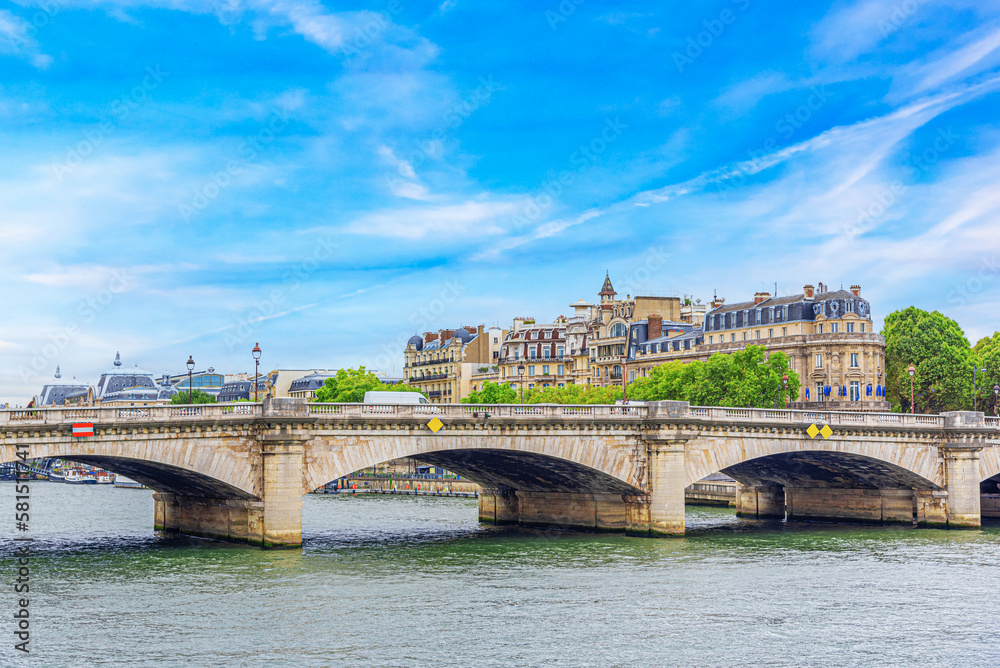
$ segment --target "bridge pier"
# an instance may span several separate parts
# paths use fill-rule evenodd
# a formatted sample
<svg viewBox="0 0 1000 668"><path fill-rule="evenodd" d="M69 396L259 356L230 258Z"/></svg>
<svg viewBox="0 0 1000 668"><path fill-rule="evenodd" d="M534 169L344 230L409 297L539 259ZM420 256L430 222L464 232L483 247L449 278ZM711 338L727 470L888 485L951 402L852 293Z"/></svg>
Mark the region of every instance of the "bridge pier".
<svg viewBox="0 0 1000 668"><path fill-rule="evenodd" d="M528 491L517 491L507 488L481 490L479 501L479 517L481 522L499 525L518 525L528 527L604 532L620 532L626 529L626 506L621 494L579 493Z"/></svg>
<svg viewBox="0 0 1000 668"><path fill-rule="evenodd" d="M519 503L516 490L506 487L501 488L494 488L482 489L479 496L479 522L501 525L518 525L520 518Z"/></svg>
<svg viewBox="0 0 1000 668"><path fill-rule="evenodd" d="M737 508L736 515L741 518L760 519L784 519L786 510L785 505L785 488L779 485L763 486L746 485L739 483L737 489Z"/></svg>
<svg viewBox="0 0 1000 668"><path fill-rule="evenodd" d="M787 520L796 520L839 522L855 522L877 524L897 523L911 524L914 518L915 502L914 491L910 489L876 489L823 487L799 488L785 487Z"/></svg>
<svg viewBox="0 0 1000 668"><path fill-rule="evenodd" d="M648 508L648 536L682 536L685 532L685 440L672 440L670 441L649 441L648 450L649 503ZM641 527L634 527L640 530L636 533L641 533Z"/></svg>
<svg viewBox="0 0 1000 668"><path fill-rule="evenodd" d="M262 503L258 501L239 499L217 499L156 492L154 496L154 529L158 531L171 532L228 541L260 544L261 531Z"/></svg>
<svg viewBox="0 0 1000 668"><path fill-rule="evenodd" d="M948 494L947 499L947 527L952 528L980 528L981 524L980 459L981 443L942 445Z"/></svg>

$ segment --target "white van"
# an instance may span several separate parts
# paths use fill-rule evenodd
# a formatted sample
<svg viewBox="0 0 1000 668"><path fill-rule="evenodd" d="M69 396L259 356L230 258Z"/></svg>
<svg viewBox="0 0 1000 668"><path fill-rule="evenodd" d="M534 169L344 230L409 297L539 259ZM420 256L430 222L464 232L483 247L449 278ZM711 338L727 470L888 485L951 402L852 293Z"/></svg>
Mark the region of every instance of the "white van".
<svg viewBox="0 0 1000 668"><path fill-rule="evenodd" d="M374 391L369 391L364 394L363 404L430 404L429 400L422 394L416 392Z"/></svg>

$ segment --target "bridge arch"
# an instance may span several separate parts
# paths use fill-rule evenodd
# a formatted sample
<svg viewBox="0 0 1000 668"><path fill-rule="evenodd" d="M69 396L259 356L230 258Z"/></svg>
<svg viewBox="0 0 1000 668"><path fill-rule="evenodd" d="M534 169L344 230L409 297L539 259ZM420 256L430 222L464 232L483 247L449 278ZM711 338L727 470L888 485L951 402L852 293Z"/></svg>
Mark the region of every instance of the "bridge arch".
<svg viewBox="0 0 1000 668"><path fill-rule="evenodd" d="M32 445L29 454L32 459L56 458L102 468L131 478L158 492L194 497L249 500L258 498L260 482L256 480L252 467L240 461L227 448L220 448L209 442L193 444L187 447L177 447L167 442L98 439L80 444L59 442ZM14 444L0 445L0 464L18 460Z"/></svg>
<svg viewBox="0 0 1000 668"><path fill-rule="evenodd" d="M706 439L702 442L691 443L686 464L686 483L690 485L713 473L721 471L745 484L778 484L790 486L812 486L941 490L943 486L941 466L936 445L919 443L888 446L884 443L860 440L807 440L799 438L757 438Z"/></svg>
<svg viewBox="0 0 1000 668"><path fill-rule="evenodd" d="M514 435L394 435L322 436L310 440L306 447L303 493L312 491L331 481L391 460L412 457L457 473L487 488L509 488L529 492L592 493L638 495L645 494L645 447L636 436L622 436L530 433Z"/></svg>

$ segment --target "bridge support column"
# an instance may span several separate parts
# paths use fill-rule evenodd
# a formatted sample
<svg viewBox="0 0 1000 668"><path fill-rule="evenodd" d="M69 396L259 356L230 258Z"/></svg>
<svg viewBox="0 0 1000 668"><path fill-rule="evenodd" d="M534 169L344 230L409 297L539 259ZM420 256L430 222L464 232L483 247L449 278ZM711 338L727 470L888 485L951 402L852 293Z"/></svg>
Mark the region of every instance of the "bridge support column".
<svg viewBox="0 0 1000 668"><path fill-rule="evenodd" d="M786 510L785 505L785 489L781 486L759 486L745 485L741 483L737 488L737 516L742 518L757 519L784 519Z"/></svg>
<svg viewBox="0 0 1000 668"><path fill-rule="evenodd" d="M649 536L679 536L685 533L685 458L684 441L650 441L648 448L648 473L649 479L648 532Z"/></svg>
<svg viewBox="0 0 1000 668"><path fill-rule="evenodd" d="M933 527L946 528L948 523L948 493L944 490L916 490L914 493L916 501L916 512L918 526L933 528Z"/></svg>
<svg viewBox="0 0 1000 668"><path fill-rule="evenodd" d="M626 527L626 508L621 494L573 493L518 491L520 525L525 526L587 531L623 531Z"/></svg>
<svg viewBox="0 0 1000 668"><path fill-rule="evenodd" d="M264 547L296 547L302 544L302 496L304 457L304 442L277 437L270 439L266 437L262 445L263 470L262 527L258 544Z"/></svg>
<svg viewBox="0 0 1000 668"><path fill-rule="evenodd" d="M154 529L158 531L182 533L188 535L238 542L258 542L260 531L261 502L241 499L222 499L179 495L157 491L154 495Z"/></svg>
<svg viewBox="0 0 1000 668"><path fill-rule="evenodd" d="M911 524L914 516L915 504L914 490L908 489L880 489L824 487L804 488L786 488L786 511L788 520L799 520L883 524L899 523Z"/></svg>
<svg viewBox="0 0 1000 668"><path fill-rule="evenodd" d="M517 525L520 519L519 502L516 491L510 488L509 487L482 489L479 496L479 516L480 522L501 525Z"/></svg>
<svg viewBox="0 0 1000 668"><path fill-rule="evenodd" d="M955 445L942 447L944 458L948 495L947 500L947 528L979 528L981 524L980 469L980 457L981 445Z"/></svg>

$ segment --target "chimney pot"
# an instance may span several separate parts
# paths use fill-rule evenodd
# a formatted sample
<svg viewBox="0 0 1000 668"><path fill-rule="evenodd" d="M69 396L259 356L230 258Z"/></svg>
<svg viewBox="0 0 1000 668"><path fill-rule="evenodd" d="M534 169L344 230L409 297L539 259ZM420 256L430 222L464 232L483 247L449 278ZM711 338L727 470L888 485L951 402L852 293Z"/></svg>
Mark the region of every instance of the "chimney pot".
<svg viewBox="0 0 1000 668"><path fill-rule="evenodd" d="M862 296L860 294L861 290L860 285L852 285L850 289L851 293L858 297Z"/></svg>
<svg viewBox="0 0 1000 668"><path fill-rule="evenodd" d="M815 288L812 284L808 284L804 286L804 300L813 300L815 296Z"/></svg>
<svg viewBox="0 0 1000 668"><path fill-rule="evenodd" d="M650 340L658 338L662 336L662 316L655 314L650 314L647 319L648 320L647 335Z"/></svg>

